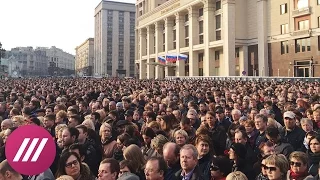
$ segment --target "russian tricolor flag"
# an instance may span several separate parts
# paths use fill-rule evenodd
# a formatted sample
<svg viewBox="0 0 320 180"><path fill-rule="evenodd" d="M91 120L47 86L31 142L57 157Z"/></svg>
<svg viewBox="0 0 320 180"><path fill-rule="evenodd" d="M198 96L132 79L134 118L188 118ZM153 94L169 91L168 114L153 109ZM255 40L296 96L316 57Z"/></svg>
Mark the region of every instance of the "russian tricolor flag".
<svg viewBox="0 0 320 180"><path fill-rule="evenodd" d="M159 63L164 64L166 64L166 59L164 57L160 56L158 58Z"/></svg>
<svg viewBox="0 0 320 180"><path fill-rule="evenodd" d="M172 62L173 63L177 61L177 55L166 55L166 61L168 62Z"/></svg>
<svg viewBox="0 0 320 180"><path fill-rule="evenodd" d="M188 58L188 56L184 54L179 54L178 57L179 62L181 60L186 61Z"/></svg>

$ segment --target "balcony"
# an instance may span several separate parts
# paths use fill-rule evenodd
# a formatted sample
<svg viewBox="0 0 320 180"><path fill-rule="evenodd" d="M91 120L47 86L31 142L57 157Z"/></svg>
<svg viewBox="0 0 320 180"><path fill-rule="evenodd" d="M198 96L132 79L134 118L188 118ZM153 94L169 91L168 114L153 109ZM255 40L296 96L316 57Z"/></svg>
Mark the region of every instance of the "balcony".
<svg viewBox="0 0 320 180"><path fill-rule="evenodd" d="M298 9L292 11L292 17L297 17L311 14L311 7L307 7Z"/></svg>
<svg viewBox="0 0 320 180"><path fill-rule="evenodd" d="M305 30L298 30L291 33L292 36L301 36L305 37L306 36L310 36L310 35L312 31L309 29Z"/></svg>

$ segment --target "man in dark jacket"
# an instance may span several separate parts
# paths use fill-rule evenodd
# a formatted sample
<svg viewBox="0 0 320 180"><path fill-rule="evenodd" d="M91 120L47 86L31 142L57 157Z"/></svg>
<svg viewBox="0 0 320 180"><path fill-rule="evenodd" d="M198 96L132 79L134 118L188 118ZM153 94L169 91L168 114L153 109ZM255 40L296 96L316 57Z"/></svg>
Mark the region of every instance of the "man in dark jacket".
<svg viewBox="0 0 320 180"><path fill-rule="evenodd" d="M202 180L204 179L198 166L197 167L198 161L198 153L196 147L190 144L187 144L182 147L180 151L180 164L182 169L176 173L175 174L175 178L172 179L176 180Z"/></svg>

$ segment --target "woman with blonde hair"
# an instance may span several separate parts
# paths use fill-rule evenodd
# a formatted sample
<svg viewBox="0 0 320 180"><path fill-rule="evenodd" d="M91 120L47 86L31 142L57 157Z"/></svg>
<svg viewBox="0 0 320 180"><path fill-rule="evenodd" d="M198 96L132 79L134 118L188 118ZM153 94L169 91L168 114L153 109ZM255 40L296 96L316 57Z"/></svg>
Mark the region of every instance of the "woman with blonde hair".
<svg viewBox="0 0 320 180"><path fill-rule="evenodd" d="M106 158L111 158L113 155L116 149L117 145L117 143L112 133L112 129L111 125L105 122L101 125L99 134L101 138L102 147L103 149L103 159Z"/></svg>
<svg viewBox="0 0 320 180"><path fill-rule="evenodd" d="M264 169L266 170L267 174L269 180L286 180L286 176L289 169L289 163L285 155L281 154L275 154L271 155L265 159L265 165Z"/></svg>
<svg viewBox="0 0 320 180"><path fill-rule="evenodd" d="M95 131L95 126L93 122L90 118L89 116L89 119L85 119L82 123L82 125L84 125L88 128L93 129L91 130Z"/></svg>
<svg viewBox="0 0 320 180"><path fill-rule="evenodd" d="M135 163L135 168L136 175L140 177L140 179L145 179L144 173L144 169L146 162L140 148L137 145L133 144L129 146L123 151L123 155L125 160L129 160Z"/></svg>
<svg viewBox="0 0 320 180"><path fill-rule="evenodd" d="M24 123L24 117L21 115L16 115L18 116L14 116L12 117L13 127L18 127L23 125Z"/></svg>
<svg viewBox="0 0 320 180"><path fill-rule="evenodd" d="M229 174L226 178L226 180L248 180L248 179L245 174L239 171L235 171L237 172L233 172Z"/></svg>

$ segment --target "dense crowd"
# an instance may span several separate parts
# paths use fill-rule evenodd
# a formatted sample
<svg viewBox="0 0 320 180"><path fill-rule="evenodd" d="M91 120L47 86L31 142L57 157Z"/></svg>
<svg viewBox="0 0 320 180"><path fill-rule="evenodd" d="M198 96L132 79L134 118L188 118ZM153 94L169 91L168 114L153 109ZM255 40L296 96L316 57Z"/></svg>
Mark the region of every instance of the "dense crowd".
<svg viewBox="0 0 320 180"><path fill-rule="evenodd" d="M248 81L178 80L95 79L74 79L40 78L38 79L9 79L0 81L0 118L1 122L0 143L0 179L65 180L180 180L288 180L319 179L320 167L320 82L268 82ZM31 124L41 126L49 131L56 143L57 152L55 160L49 169L39 175L29 176L20 174L10 167L5 154L6 140L18 127Z"/></svg>

